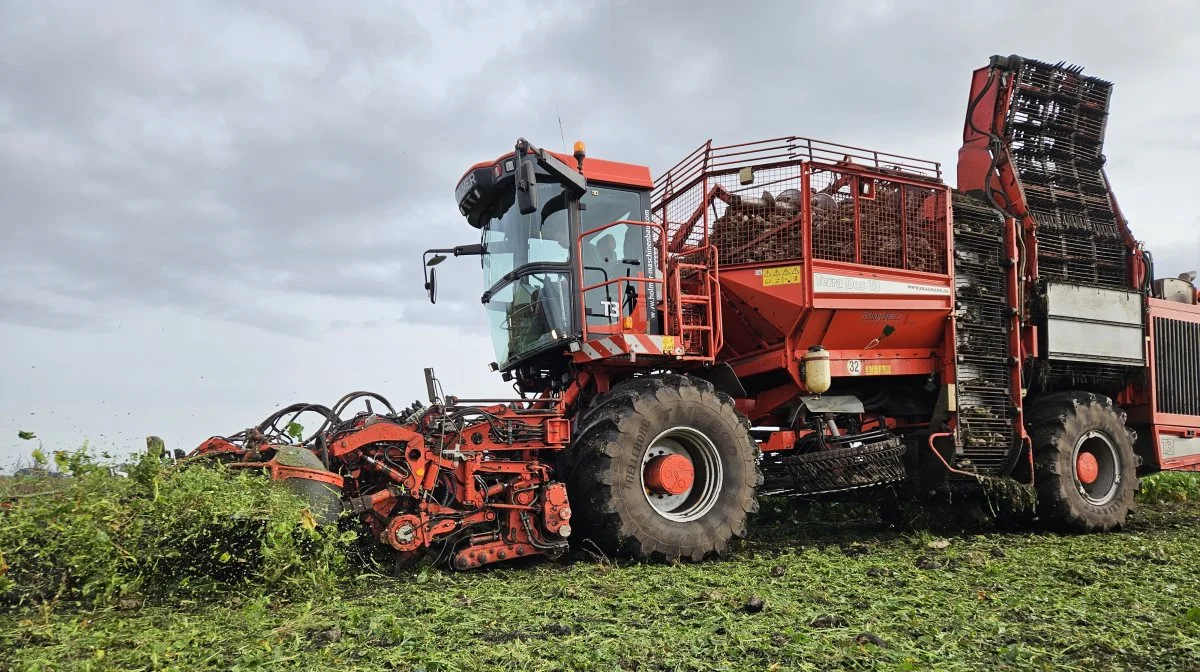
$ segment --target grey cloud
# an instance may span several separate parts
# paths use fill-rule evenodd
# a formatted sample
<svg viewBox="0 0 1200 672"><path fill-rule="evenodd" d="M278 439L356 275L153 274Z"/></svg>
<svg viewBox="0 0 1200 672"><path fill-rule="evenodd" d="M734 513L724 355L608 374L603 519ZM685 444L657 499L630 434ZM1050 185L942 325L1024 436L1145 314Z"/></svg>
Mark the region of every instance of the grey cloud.
<svg viewBox="0 0 1200 672"><path fill-rule="evenodd" d="M1166 244L1146 245L1153 255L1156 276L1172 278L1182 273L1192 271L1200 272L1200 219L1193 224L1195 228L1190 237L1174 240Z"/></svg>
<svg viewBox="0 0 1200 672"><path fill-rule="evenodd" d="M11 294L0 294L0 321L18 325L42 328L68 330L78 328L80 324L79 316L71 311L48 305L44 302L34 300Z"/></svg>
<svg viewBox="0 0 1200 672"><path fill-rule="evenodd" d="M493 357L483 332L478 259L452 259L439 267L439 303L432 307L422 294L419 255L424 248L479 241L454 210L453 187L468 165L506 153L519 134L552 148L582 138L593 156L648 164L657 175L709 138L721 144L795 133L942 161L952 183L971 71L996 52L1075 62L1117 83L1108 146L1110 174L1126 215L1156 255L1160 276L1200 267L1200 223L1182 206L1196 183L1193 65L1200 60L1200 9L1191 1L1144 5L1088 2L753 2L392 2L212 1L0 2L0 380L0 463L31 447L13 438L19 429L36 430L49 446L72 447L87 437L121 450L135 448L148 432L166 437L170 446L190 448L214 431L234 430L293 400L329 401L349 389L377 389L397 402L422 396L421 368L435 365L449 391L484 397L509 391L485 366Z"/></svg>
<svg viewBox="0 0 1200 672"><path fill-rule="evenodd" d="M458 215L451 195L455 182L469 164L504 153L518 134L555 147L560 111L566 140L587 139L593 155L648 164L658 173L708 138L728 143L794 133L943 160L951 177L970 72L995 52L1071 60L1118 82L1118 97L1165 63L1182 62L1187 39L1164 39L1164 17L1129 6L1114 6L1097 16L1092 3L926 4L871 2L834 7L791 3L597 3L570 7L548 2L435 6L376 3L347 8L317 1L261 4L139 2L120 5L47 2L0 8L0 281L7 287L51 294L74 306L79 324L102 322L112 305L169 306L273 329L291 309L271 303L264 293L375 300L411 324L450 324L476 332L483 330L476 260L453 260L442 268L439 306L429 306L421 288L420 250L479 240ZM1142 166L1126 136L1116 164ZM1198 10L1180 4L1174 25L1187 26ZM39 320L68 327L57 303Z"/></svg>
<svg viewBox="0 0 1200 672"><path fill-rule="evenodd" d="M188 16L172 17L175 7L149 7L145 27L121 15L99 14L87 31L78 18L65 24L14 15L0 39L0 167L6 245L0 253L0 278L10 285L27 284L98 304L129 298L152 305L195 304L221 315L236 312L217 308L231 301L250 302L259 288L390 298L399 306L421 300L419 251L446 242L446 229L456 230L451 243L477 240L452 207L453 181L471 161L444 120L473 112L467 98L432 101L411 93L396 69L419 72L430 37L406 10L391 8L382 16L346 17L317 7L281 6L270 13L214 12L189 31ZM195 36L213 27L212 41ZM446 287L443 296L454 299L455 288Z"/></svg>
<svg viewBox="0 0 1200 672"><path fill-rule="evenodd" d="M708 138L725 144L794 133L857 145L877 145L903 153L914 134L936 133L950 157L958 147L971 69L985 65L990 54L1017 52L1048 60L1073 60L1087 66L1090 74L1129 79L1180 53L1182 41L1163 38L1163 16L1132 6L1106 6L1103 17L1095 16L1095 3L1018 1L999 8L990 4L873 2L834 6L799 3L746 3L733 10L726 2L644 3L629 0L600 6L537 46L557 55L539 68L548 91L568 99L575 122L626 156L664 169ZM531 56L520 52L506 61L506 67L517 68ZM1200 10L1179 8L1196 22Z"/></svg>

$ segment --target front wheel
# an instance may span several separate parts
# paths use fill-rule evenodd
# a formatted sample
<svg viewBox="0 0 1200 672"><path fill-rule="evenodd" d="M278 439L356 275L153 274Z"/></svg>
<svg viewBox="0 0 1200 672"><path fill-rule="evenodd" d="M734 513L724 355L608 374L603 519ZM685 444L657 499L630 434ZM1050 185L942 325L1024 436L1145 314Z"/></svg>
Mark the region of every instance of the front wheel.
<svg viewBox="0 0 1200 672"><path fill-rule="evenodd" d="M1075 532L1102 532L1121 528L1133 507L1137 486L1137 461L1132 438L1126 427L1124 414L1108 397L1086 392L1052 394L1036 402L1030 416L1035 465L1035 483L1038 501L1038 515L1052 527Z"/></svg>
<svg viewBox="0 0 1200 672"><path fill-rule="evenodd" d="M564 468L578 539L591 539L603 552L661 561L693 560L725 555L732 540L746 537L747 517L758 510L756 490L763 480L757 464L758 448L749 431L749 422L734 409L733 400L703 380L675 374L633 379L611 390L581 419L579 436L565 457Z"/></svg>

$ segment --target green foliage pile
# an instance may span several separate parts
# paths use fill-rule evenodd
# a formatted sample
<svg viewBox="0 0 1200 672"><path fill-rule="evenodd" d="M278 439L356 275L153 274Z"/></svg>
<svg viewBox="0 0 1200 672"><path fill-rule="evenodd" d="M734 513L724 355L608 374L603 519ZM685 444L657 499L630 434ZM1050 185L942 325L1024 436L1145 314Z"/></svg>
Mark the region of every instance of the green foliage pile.
<svg viewBox="0 0 1200 672"><path fill-rule="evenodd" d="M759 525L726 561L672 566L603 559L583 552L556 562L537 560L465 573L413 568L396 580L380 577L346 586L336 600L259 596L181 608L170 605L76 613L0 615L0 670L423 670L427 672L472 672L476 670L715 671L896 670L1200 671L1200 502L1142 505L1121 533L1073 535L1022 532L902 533L847 506L796 507L785 523Z"/></svg>
<svg viewBox="0 0 1200 672"><path fill-rule="evenodd" d="M0 610L48 604L59 607L98 606L122 601L205 600L228 594L317 592L332 587L348 561L349 535L331 527L319 526L300 498L260 475L199 465L177 468L147 454L125 468L128 476L88 455L84 450L54 455L60 470L56 475L19 477L0 480Z"/></svg>
<svg viewBox="0 0 1200 672"><path fill-rule="evenodd" d="M1151 476L1141 479L1138 500L1145 503L1158 503L1200 501L1200 472L1174 472L1169 471L1157 473Z"/></svg>

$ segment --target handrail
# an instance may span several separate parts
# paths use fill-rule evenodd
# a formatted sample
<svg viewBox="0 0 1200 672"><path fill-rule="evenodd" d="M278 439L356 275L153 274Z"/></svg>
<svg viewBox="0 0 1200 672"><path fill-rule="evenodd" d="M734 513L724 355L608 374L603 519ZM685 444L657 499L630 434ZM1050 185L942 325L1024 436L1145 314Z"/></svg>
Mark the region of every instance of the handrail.
<svg viewBox="0 0 1200 672"><path fill-rule="evenodd" d="M672 192L653 206L653 217L667 232L668 255L690 253L711 243L721 218L739 208L754 219L743 225L726 221L719 240L723 261L736 265L751 264L740 254L774 240L786 248L774 247L765 254L772 259L844 261L863 266L897 269L943 277L948 273L949 248L942 250L950 238L948 212L942 213L951 188L943 183L922 179L919 175L873 168L859 164L831 165L816 161L796 160L763 169L752 165L754 179L746 180L735 166L722 173L698 173L684 190ZM820 229L811 209L816 190L824 192L840 189L835 211L823 210ZM800 189L789 198L801 198L798 218L792 205L789 210L776 210L766 187L774 184L777 195ZM869 238L877 234L886 235L894 248L868 248Z"/></svg>
<svg viewBox="0 0 1200 672"><path fill-rule="evenodd" d="M618 283L622 281L644 283L665 284L665 280L661 278L652 278L625 276L618 276L618 277L605 281L582 287L580 291L585 292L611 284Z"/></svg>
<svg viewBox="0 0 1200 672"><path fill-rule="evenodd" d="M721 310L718 251L715 246L707 245L691 249L677 256L671 263L671 284L676 296L674 311L670 316L679 330L678 337L684 337L687 330L684 325L683 314L683 304L679 299L682 295L682 268L692 268L701 271L699 281L705 302L703 321L708 330L701 336L703 344L698 355L685 356L684 359L713 361L723 346L723 334ZM678 259L693 256L703 256L695 262L682 262Z"/></svg>
<svg viewBox="0 0 1200 672"><path fill-rule="evenodd" d="M581 250L582 239L585 237L606 229L623 224L656 228L665 234L665 228L660 224L656 222L633 220L619 220L603 225L599 226L581 233L579 237L580 248Z"/></svg>
<svg viewBox="0 0 1200 672"><path fill-rule="evenodd" d="M879 170L893 170L919 178L942 180L941 163L912 156L874 150L840 143L797 136L786 136L769 139L714 147L711 140L697 148L656 180L651 202L657 204L671 192L683 191L701 176L732 172L748 167L764 167L802 161L838 164L850 163Z"/></svg>
<svg viewBox="0 0 1200 672"><path fill-rule="evenodd" d="M659 234L658 240L659 258L664 265L663 269L653 269L657 272L661 272L664 277L631 277L627 276L610 279L593 285L582 286L579 292L579 314L582 336L585 341L588 336L588 323L583 296L588 291L623 281L663 286L663 296L659 297L665 308L665 295L667 294L665 265L668 258L666 242L666 229L662 224L655 222L631 220L616 220L581 233L576 241L576 255L578 271L581 285L584 277L583 256L583 242L586 237L619 225L630 225L657 229ZM647 259L644 269L652 268L653 259Z"/></svg>

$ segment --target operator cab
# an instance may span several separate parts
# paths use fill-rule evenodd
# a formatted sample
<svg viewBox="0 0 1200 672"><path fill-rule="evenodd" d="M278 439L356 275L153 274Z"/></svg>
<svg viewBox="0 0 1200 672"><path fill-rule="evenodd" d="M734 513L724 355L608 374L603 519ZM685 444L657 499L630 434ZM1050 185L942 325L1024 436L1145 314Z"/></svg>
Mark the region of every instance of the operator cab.
<svg viewBox="0 0 1200 672"><path fill-rule="evenodd" d="M566 370L570 342L625 331L661 333L658 301L662 291L652 283L625 282L621 279L659 277L656 228L619 221L649 221L651 179L648 167L586 158L581 143L576 143L574 157L537 149L520 140L517 151L471 167L455 189L460 212L481 234L484 303L496 356L496 368L527 390L543 389Z"/></svg>

